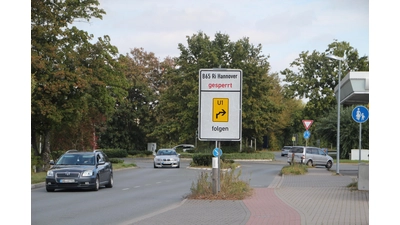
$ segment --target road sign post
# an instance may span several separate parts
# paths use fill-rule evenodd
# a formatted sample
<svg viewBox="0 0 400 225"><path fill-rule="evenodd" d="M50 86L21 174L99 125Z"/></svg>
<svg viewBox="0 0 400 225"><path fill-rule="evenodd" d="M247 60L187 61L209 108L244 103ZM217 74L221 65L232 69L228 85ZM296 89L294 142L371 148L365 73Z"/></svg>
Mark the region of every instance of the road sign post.
<svg viewBox="0 0 400 225"><path fill-rule="evenodd" d="M353 109L352 113L352 117L355 122L359 123L359 165L361 162L361 143L362 135L361 137L362 131L362 123L363 123L368 120L369 116L369 112L367 108L363 106L357 106Z"/></svg>

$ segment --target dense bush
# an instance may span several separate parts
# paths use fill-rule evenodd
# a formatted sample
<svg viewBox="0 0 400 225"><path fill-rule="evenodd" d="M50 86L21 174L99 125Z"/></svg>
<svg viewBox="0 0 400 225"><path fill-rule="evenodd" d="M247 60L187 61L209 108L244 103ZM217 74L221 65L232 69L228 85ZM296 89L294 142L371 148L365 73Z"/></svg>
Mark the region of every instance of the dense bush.
<svg viewBox="0 0 400 225"><path fill-rule="evenodd" d="M114 158L110 158L110 162L114 164L122 163L125 161L122 159Z"/></svg>
<svg viewBox="0 0 400 225"><path fill-rule="evenodd" d="M128 156L128 154L126 150L124 149L100 149L110 158L124 158Z"/></svg>
<svg viewBox="0 0 400 225"><path fill-rule="evenodd" d="M128 150L128 154L131 155L142 155L149 156L153 154L153 152L152 151L144 150Z"/></svg>
<svg viewBox="0 0 400 225"><path fill-rule="evenodd" d="M193 164L197 165L198 166L211 166L212 164L212 157L214 157L210 154L194 154L193 157Z"/></svg>
<svg viewBox="0 0 400 225"><path fill-rule="evenodd" d="M40 156L35 156L33 152L33 149L31 152L31 172L40 172L42 167L43 167L43 161Z"/></svg>
<svg viewBox="0 0 400 225"><path fill-rule="evenodd" d="M206 154L202 153L200 154L194 154L192 160L193 158L192 163L196 166L212 166L212 158L215 157L211 154ZM223 154L220 158L223 162L225 159L224 155Z"/></svg>
<svg viewBox="0 0 400 225"><path fill-rule="evenodd" d="M255 149L251 147L244 147L242 150L243 153L255 153Z"/></svg>
<svg viewBox="0 0 400 225"><path fill-rule="evenodd" d="M195 149L190 149L186 150L186 153L194 153L195 151Z"/></svg>

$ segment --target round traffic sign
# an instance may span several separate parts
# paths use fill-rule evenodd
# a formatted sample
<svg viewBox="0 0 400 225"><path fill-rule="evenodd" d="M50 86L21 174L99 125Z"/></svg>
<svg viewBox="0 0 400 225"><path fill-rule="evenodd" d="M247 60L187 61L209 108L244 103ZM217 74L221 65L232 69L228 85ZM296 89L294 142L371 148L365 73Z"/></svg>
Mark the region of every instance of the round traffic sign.
<svg viewBox="0 0 400 225"><path fill-rule="evenodd" d="M310 131L306 130L303 135L304 138L307 139L309 138L311 134Z"/></svg>
<svg viewBox="0 0 400 225"><path fill-rule="evenodd" d="M213 155L214 157L218 157L222 156L222 150L218 148L215 148L213 151Z"/></svg>
<svg viewBox="0 0 400 225"><path fill-rule="evenodd" d="M369 116L369 112L367 108L364 106L357 106L353 109L352 113L352 117L354 121L358 123L362 123L368 120Z"/></svg>

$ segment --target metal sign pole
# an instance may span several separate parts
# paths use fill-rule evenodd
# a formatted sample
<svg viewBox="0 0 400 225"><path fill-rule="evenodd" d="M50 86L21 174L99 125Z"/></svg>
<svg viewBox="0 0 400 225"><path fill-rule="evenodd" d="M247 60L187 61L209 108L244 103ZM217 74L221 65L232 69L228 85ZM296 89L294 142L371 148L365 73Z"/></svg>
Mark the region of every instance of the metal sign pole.
<svg viewBox="0 0 400 225"><path fill-rule="evenodd" d="M359 165L361 162L361 144L362 134L361 136L362 132L362 123L358 123L360 124L359 129Z"/></svg>

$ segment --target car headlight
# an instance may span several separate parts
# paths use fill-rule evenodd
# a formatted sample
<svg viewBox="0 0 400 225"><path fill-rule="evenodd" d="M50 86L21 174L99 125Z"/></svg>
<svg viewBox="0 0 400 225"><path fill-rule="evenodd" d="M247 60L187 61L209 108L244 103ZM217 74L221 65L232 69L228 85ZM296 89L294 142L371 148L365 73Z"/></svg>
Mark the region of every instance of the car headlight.
<svg viewBox="0 0 400 225"><path fill-rule="evenodd" d="M157 157L156 161L162 161L162 159L158 158Z"/></svg>
<svg viewBox="0 0 400 225"><path fill-rule="evenodd" d="M54 176L54 172L52 170L48 170L50 171L47 171L47 176L49 177L53 177Z"/></svg>
<svg viewBox="0 0 400 225"><path fill-rule="evenodd" d="M83 172L82 175L83 176L93 176L94 173L93 170L87 170Z"/></svg>

